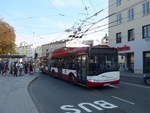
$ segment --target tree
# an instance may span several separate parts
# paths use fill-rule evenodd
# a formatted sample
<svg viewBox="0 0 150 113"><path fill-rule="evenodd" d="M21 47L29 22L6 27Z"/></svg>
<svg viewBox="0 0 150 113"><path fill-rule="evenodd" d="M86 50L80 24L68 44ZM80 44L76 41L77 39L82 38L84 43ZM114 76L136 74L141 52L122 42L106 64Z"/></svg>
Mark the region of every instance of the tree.
<svg viewBox="0 0 150 113"><path fill-rule="evenodd" d="M15 53L15 49L16 45L15 42L16 36L14 30L14 28L7 23L1 20L0 21L0 54L11 54Z"/></svg>

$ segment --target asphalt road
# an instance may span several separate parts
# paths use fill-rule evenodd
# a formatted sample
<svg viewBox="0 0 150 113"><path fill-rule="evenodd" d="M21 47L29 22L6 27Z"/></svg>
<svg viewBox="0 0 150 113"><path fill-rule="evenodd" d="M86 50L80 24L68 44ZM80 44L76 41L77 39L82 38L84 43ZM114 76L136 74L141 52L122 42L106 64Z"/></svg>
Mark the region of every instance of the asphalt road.
<svg viewBox="0 0 150 113"><path fill-rule="evenodd" d="M121 81L121 84L113 86L108 86L97 88L87 88L80 86L71 84L71 83L41 74L43 76L41 76L33 82L30 85L28 90L36 106L40 113L150 113L150 87L142 85L135 84L127 82Z"/></svg>

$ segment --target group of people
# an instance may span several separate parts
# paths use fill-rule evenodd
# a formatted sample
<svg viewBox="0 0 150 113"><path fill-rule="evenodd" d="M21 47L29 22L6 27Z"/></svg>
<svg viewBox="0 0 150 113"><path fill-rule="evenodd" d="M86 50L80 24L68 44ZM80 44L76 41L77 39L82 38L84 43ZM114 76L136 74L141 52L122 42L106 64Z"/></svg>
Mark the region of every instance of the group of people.
<svg viewBox="0 0 150 113"><path fill-rule="evenodd" d="M33 74L35 69L35 63L33 62L25 62L27 61L23 62L14 62L4 61L0 61L0 75L6 76L6 75L21 76L25 74Z"/></svg>

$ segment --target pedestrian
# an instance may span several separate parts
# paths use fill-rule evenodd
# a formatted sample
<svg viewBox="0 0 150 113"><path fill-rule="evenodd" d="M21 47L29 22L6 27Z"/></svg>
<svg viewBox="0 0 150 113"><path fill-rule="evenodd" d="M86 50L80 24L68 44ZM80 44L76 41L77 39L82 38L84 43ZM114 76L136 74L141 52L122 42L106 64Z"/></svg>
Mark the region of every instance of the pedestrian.
<svg viewBox="0 0 150 113"><path fill-rule="evenodd" d="M19 71L20 66L19 62L16 62L14 66L15 70L14 68L14 73L16 74L14 74L17 78Z"/></svg>
<svg viewBox="0 0 150 113"><path fill-rule="evenodd" d="M15 77L17 77L18 71L17 67L16 66L17 62L15 62L13 66L13 73Z"/></svg>
<svg viewBox="0 0 150 113"><path fill-rule="evenodd" d="M0 74L2 74L3 68L3 64L1 60L0 65Z"/></svg>
<svg viewBox="0 0 150 113"><path fill-rule="evenodd" d="M13 62L11 62L10 67L10 74L13 74Z"/></svg>
<svg viewBox="0 0 150 113"><path fill-rule="evenodd" d="M19 76L22 76L23 72L22 74L23 70L23 63L21 61L19 64Z"/></svg>
<svg viewBox="0 0 150 113"><path fill-rule="evenodd" d="M33 74L33 66L31 62L30 62L29 66L29 70L30 74Z"/></svg>
<svg viewBox="0 0 150 113"><path fill-rule="evenodd" d="M9 72L8 63L7 62L5 63L4 64L2 75L7 75L8 70Z"/></svg>
<svg viewBox="0 0 150 113"><path fill-rule="evenodd" d="M27 74L28 72L28 63L26 61L24 64L24 73Z"/></svg>

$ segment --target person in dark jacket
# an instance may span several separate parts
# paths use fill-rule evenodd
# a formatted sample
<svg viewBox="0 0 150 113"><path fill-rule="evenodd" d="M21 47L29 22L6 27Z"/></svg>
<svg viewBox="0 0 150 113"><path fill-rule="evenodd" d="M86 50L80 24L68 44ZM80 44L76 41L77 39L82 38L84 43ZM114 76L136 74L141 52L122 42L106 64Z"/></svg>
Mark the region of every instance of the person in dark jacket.
<svg viewBox="0 0 150 113"><path fill-rule="evenodd" d="M29 66L27 62L25 62L24 65L24 73L27 74L28 72L28 68Z"/></svg>
<svg viewBox="0 0 150 113"><path fill-rule="evenodd" d="M2 74L3 68L3 64L4 63L0 62L0 74Z"/></svg>
<svg viewBox="0 0 150 113"><path fill-rule="evenodd" d="M16 76L17 78L18 70L17 65L16 67L17 62L15 62L13 66L14 76Z"/></svg>
<svg viewBox="0 0 150 113"><path fill-rule="evenodd" d="M33 72L33 64L31 63L29 65L29 69L31 75Z"/></svg>

